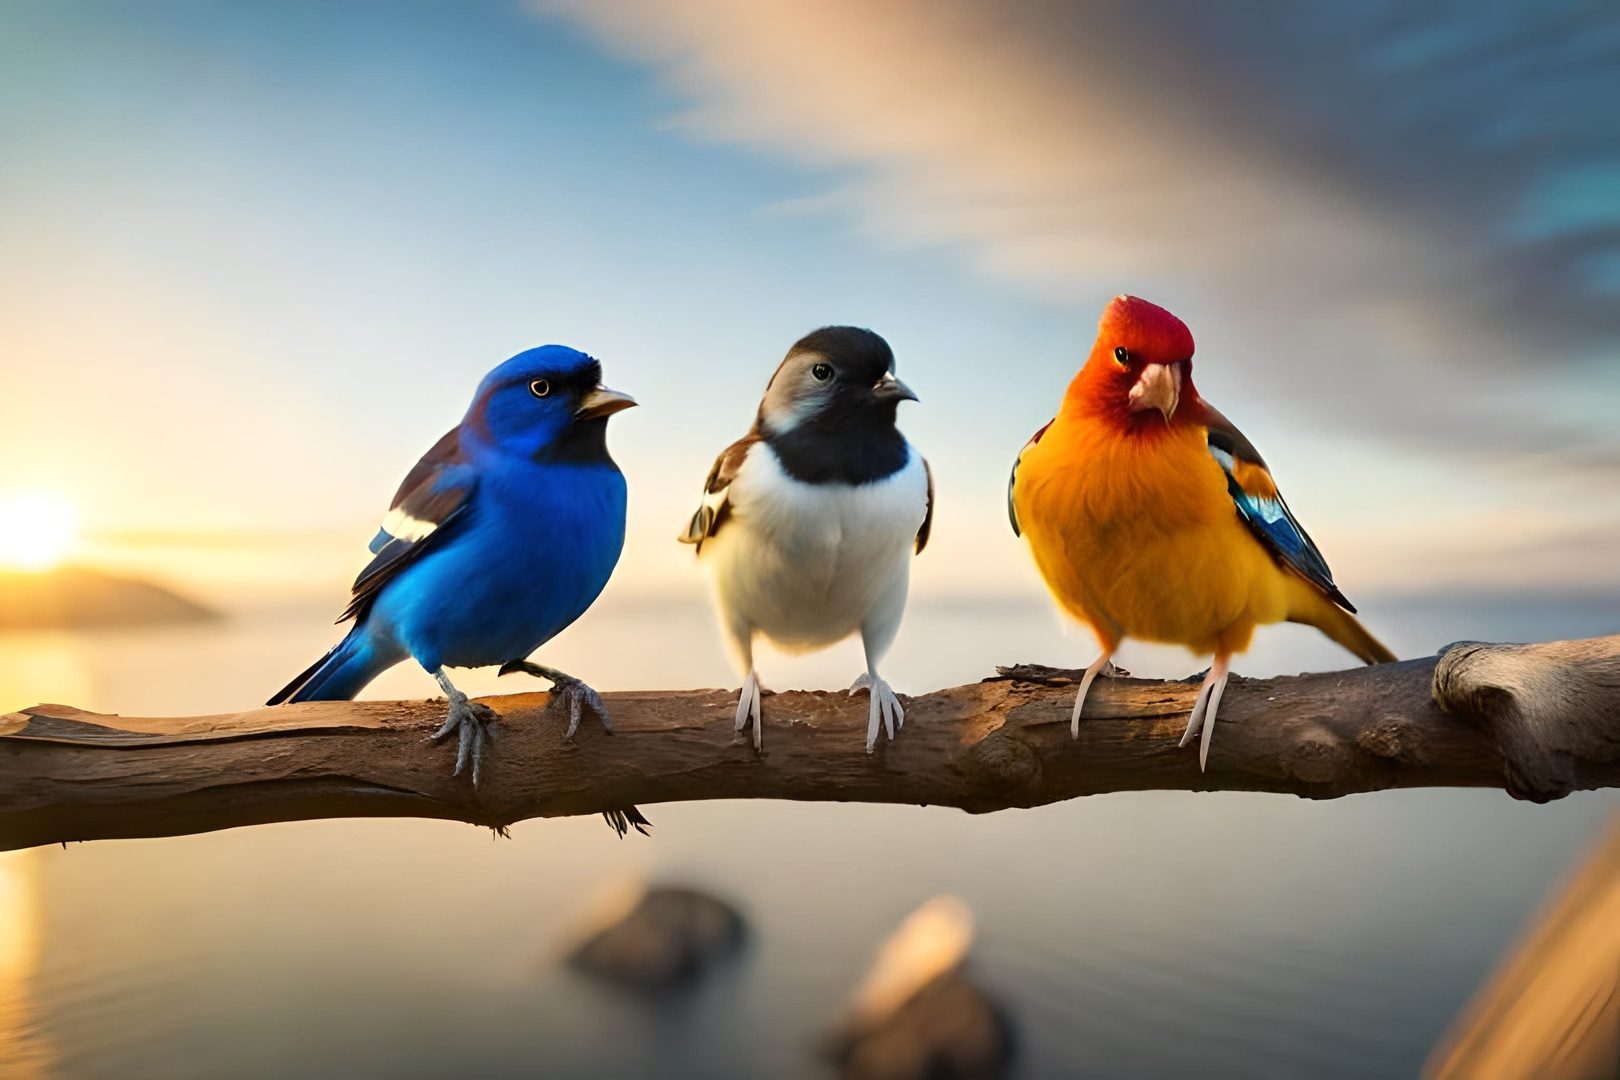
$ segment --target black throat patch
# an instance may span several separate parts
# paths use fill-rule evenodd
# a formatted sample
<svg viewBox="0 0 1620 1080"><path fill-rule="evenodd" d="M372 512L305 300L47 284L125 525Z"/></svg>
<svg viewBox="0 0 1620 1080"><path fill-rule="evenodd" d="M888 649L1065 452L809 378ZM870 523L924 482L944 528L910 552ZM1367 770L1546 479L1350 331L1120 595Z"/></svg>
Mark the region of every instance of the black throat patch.
<svg viewBox="0 0 1620 1080"><path fill-rule="evenodd" d="M536 463L604 467L617 470L617 466L606 445L605 437L608 416L574 421L554 440L534 455L533 459Z"/></svg>
<svg viewBox="0 0 1620 1080"><path fill-rule="evenodd" d="M807 419L785 433L766 433L765 440L776 453L785 472L797 481L812 484L840 483L858 486L887 478L904 468L910 458L906 442L894 425L895 402L878 409L846 409Z"/></svg>

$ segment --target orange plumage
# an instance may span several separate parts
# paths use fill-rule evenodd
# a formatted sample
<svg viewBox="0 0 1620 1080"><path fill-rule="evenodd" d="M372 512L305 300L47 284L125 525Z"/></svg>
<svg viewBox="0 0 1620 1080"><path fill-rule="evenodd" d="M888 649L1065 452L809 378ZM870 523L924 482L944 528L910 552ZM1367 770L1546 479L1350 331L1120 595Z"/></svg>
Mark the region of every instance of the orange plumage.
<svg viewBox="0 0 1620 1080"><path fill-rule="evenodd" d="M1010 511L1048 586L1064 609L1093 628L1104 651L1085 678L1075 705L1074 732L1089 684L1125 638L1177 644L1216 657L1183 743L1203 728L1203 761L1231 655L1247 649L1255 626L1287 620L1314 625L1368 663L1395 659L1354 618L1320 554L1285 505L1263 460L1236 428L1200 397L1191 379L1192 336L1181 321L1165 309L1133 297L1118 297L1104 310L1095 347L1069 387L1057 416L1020 453L1009 489Z"/></svg>

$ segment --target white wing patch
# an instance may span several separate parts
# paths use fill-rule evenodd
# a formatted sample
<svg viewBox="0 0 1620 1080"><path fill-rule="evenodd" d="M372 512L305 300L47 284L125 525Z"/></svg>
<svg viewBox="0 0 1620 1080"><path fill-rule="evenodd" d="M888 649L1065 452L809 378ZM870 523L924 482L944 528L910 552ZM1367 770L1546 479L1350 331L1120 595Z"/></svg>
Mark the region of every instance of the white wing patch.
<svg viewBox="0 0 1620 1080"><path fill-rule="evenodd" d="M388 512L382 523L382 529L392 537L413 542L423 539L430 534L438 527L437 523L414 517L402 507L396 507Z"/></svg>

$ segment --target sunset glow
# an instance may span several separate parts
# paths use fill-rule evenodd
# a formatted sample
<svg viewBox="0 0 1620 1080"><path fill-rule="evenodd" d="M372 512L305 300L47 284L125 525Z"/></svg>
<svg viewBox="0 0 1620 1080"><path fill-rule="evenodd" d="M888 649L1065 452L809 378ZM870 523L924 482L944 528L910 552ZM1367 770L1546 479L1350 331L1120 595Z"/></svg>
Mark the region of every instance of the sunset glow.
<svg viewBox="0 0 1620 1080"><path fill-rule="evenodd" d="M72 549L77 537L77 515L71 503L56 494L34 493L0 499L0 567L36 571L49 569L61 564Z"/></svg>

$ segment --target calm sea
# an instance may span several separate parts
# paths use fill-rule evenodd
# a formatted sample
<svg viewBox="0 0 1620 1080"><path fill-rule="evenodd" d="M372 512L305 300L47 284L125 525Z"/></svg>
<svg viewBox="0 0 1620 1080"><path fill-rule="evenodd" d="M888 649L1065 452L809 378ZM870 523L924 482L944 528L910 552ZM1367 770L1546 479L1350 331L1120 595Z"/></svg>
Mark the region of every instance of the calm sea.
<svg viewBox="0 0 1620 1080"><path fill-rule="evenodd" d="M980 926L972 967L1018 1024L1021 1076L1411 1076L1469 996L1620 803L1607 791L1536 808L1488 791L1387 792L1324 803L1255 794L1128 793L977 817L946 809L737 802L650 807L655 835L618 841L595 819L523 822L506 841L467 825L403 821L304 822L174 839L91 843L0 855L0 1075L117 1077L396 1076L817 1076L817 1039L896 922L929 897L951 892L969 903ZM0 710L48 700L129 714L200 713L253 706L331 642L327 610L234 611L222 624L160 631L0 636ZM695 883L735 900L752 923L751 944L735 963L680 998L660 1004L615 995L562 969L557 958L602 891L642 878ZM609 597L542 656L604 689L736 685L701 603ZM985 676L996 662L1084 663L1091 645L1077 632L1065 637L1041 603L916 602L885 673L910 693ZM1560 601L1367 600L1371 624L1403 655L1425 654L1454 639L1532 640L1620 631L1620 601L1603 597ZM1336 652L1301 628L1276 628L1239 670L1251 675L1343 666ZM765 678L772 686L845 686L859 668L853 645L805 659L766 658ZM1123 661L1140 674L1182 676L1203 665L1171 650L1137 650ZM367 695L427 697L433 686L420 672L398 669ZM510 688L481 672L469 689Z"/></svg>

